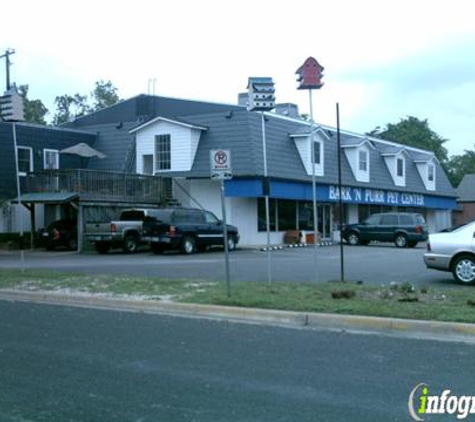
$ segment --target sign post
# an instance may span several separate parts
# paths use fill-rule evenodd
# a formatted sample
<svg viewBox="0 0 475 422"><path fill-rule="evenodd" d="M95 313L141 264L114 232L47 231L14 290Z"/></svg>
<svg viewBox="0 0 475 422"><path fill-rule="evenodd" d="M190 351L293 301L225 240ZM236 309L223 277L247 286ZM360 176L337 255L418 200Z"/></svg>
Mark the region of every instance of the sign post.
<svg viewBox="0 0 475 422"><path fill-rule="evenodd" d="M306 59L303 65L298 68L296 72L298 76L297 81L299 83L298 88L300 90L309 90L310 120L310 135L311 153L312 181L313 224L314 228L313 244L314 248L314 272L315 282L318 282L317 248L318 244L317 240L318 230L318 218L316 192L315 153L314 130L313 105L312 93L313 89L319 89L323 86L322 77L324 68L312 56Z"/></svg>
<svg viewBox="0 0 475 422"><path fill-rule="evenodd" d="M225 258L226 278L227 296L231 297L230 278L230 271L229 256L228 239L227 222L225 200L225 193L224 180L232 179L231 156L229 150L210 150L210 162L211 178L220 180L221 203L222 213L223 239L224 244Z"/></svg>
<svg viewBox="0 0 475 422"><path fill-rule="evenodd" d="M262 140L263 162L264 169L263 180L263 194L265 202L266 224L266 232L267 270L268 284L270 287L272 280L272 262L270 242L270 208L269 204L270 188L270 183L268 175L267 160L267 151L265 125L266 118L264 112L269 111L275 108L275 91L273 79L269 77L251 77L248 81L248 91L249 99L247 107L249 111L261 111Z"/></svg>

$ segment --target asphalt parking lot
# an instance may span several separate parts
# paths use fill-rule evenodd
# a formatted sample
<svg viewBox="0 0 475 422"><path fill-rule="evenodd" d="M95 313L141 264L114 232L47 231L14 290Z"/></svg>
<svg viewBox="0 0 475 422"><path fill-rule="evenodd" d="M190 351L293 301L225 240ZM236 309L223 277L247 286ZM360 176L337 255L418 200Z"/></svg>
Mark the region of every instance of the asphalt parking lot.
<svg viewBox="0 0 475 422"><path fill-rule="evenodd" d="M40 268L96 274L105 273L163 277L173 279L194 279L214 281L225 280L225 270L224 253L219 248L211 251L187 256L174 252L157 255L144 251L130 256L119 252L100 255L92 251L80 254L70 252L47 252L43 250L25 252L23 265L18 251L12 252L0 251L0 268ZM451 274L426 269L423 261L424 243L413 249L400 249L390 244L344 247L345 281L362 281L369 284L388 284L392 282L410 282L417 286L430 285L456 285ZM294 281L298 282L315 280L314 251L313 247L278 250L271 252L271 265L272 281ZM250 281L267 282L267 252L248 248L242 248L230 254L231 281ZM317 247L317 281L322 282L340 279L340 246Z"/></svg>

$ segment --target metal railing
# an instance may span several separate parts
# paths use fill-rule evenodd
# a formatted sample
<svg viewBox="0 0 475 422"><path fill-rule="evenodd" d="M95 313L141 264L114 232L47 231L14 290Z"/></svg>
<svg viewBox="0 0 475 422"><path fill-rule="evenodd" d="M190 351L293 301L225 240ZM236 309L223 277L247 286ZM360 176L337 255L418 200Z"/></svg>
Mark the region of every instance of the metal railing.
<svg viewBox="0 0 475 422"><path fill-rule="evenodd" d="M66 192L77 193L81 200L90 201L119 202L143 202L157 204L165 203L165 183L163 178L154 176L97 170L75 169L67 169L65 170L47 170L28 173L25 183L24 193L53 192Z"/></svg>

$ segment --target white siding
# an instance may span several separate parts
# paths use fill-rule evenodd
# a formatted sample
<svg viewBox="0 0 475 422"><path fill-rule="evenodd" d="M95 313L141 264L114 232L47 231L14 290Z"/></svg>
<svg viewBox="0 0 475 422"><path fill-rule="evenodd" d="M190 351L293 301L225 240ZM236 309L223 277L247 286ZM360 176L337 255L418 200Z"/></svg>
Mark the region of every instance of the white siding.
<svg viewBox="0 0 475 422"><path fill-rule="evenodd" d="M402 154L394 156L388 156L384 157L385 162L395 185L405 187L406 185L406 181L405 179L407 163L406 162L406 157ZM401 177L397 176L397 159L399 159L402 158L404 162L404 175Z"/></svg>
<svg viewBox="0 0 475 422"><path fill-rule="evenodd" d="M266 245L266 232L258 232L257 227L257 198L231 198L227 197L225 202L226 206L227 222L238 227L241 239L239 244L246 245ZM197 200L204 208L214 213L218 218L222 218L221 206L220 185L218 181L204 180L193 180L183 181L179 180L180 184L187 189L191 196ZM183 206L187 206L196 207L197 205L186 195L182 193L180 194L177 188L174 192L176 198L180 201ZM283 244L284 232L271 232L271 244Z"/></svg>
<svg viewBox="0 0 475 422"><path fill-rule="evenodd" d="M416 163L416 166L419 173L426 189L430 191L435 191L436 189L436 166L432 163L434 162L430 162L428 163ZM429 165L432 165L434 169L434 179L430 182L428 178L429 174Z"/></svg>
<svg viewBox="0 0 475 422"><path fill-rule="evenodd" d="M24 232L27 232L31 230L31 213L23 206L19 207L18 205L6 205L0 208L0 233L16 233L20 232L20 221ZM35 207L35 221L36 229L44 228L44 206L38 203Z"/></svg>
<svg viewBox="0 0 475 422"><path fill-rule="evenodd" d="M311 155L312 149L310 136L306 136L304 137L295 137L294 139L296 147L299 153L301 159L306 171L307 175L312 175L312 159ZM314 141L319 142L321 146L321 163L316 165L315 166L315 176L324 176L325 154L325 141L324 137L320 136L319 133L314 133Z"/></svg>
<svg viewBox="0 0 475 422"><path fill-rule="evenodd" d="M357 204L349 204L348 207L348 224L352 224L360 222L358 221L359 217L358 206Z"/></svg>
<svg viewBox="0 0 475 422"><path fill-rule="evenodd" d="M142 174L143 168L143 155L155 154L155 136L169 134L171 141L171 167L170 171L190 171L192 167L198 146L201 130L193 129L177 124L163 121L159 121L144 128L136 133L137 172ZM157 173L165 173L169 170L162 170Z"/></svg>
<svg viewBox="0 0 475 422"><path fill-rule="evenodd" d="M344 151L349 164L353 174L356 180L360 182L370 182L370 148L365 145L364 146L358 147L348 148L344 148ZM367 154L367 171L361 171L359 167L359 155L360 151L365 151Z"/></svg>
<svg viewBox="0 0 475 422"><path fill-rule="evenodd" d="M429 233L434 233L442 230L451 226L452 224L452 216L450 210L427 210L426 215L426 222L429 228Z"/></svg>

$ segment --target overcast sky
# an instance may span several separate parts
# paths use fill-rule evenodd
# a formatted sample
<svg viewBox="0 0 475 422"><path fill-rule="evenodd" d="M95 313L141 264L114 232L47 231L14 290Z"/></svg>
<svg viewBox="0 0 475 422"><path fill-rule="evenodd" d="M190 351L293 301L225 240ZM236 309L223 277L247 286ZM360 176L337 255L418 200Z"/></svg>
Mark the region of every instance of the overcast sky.
<svg viewBox="0 0 475 422"><path fill-rule="evenodd" d="M454 0L450 2L418 0L380 1L363 0L295 1L240 0L231 2L223 0L124 1L84 0L76 2L14 0L3 10L0 25L0 56L7 47L17 50L12 57L11 79L14 83L30 85L30 99L40 98L53 113L56 95L90 92L97 80L111 80L118 89L121 99L148 92L148 79L156 77L155 92L159 95L236 104L238 93L245 91L248 76L270 76L275 80L277 102L297 102L301 113L309 113L308 92L296 90L295 72L308 56L314 56L325 69L322 89L314 92L314 117L317 122L336 126L335 103L340 102L341 128L363 133L410 115L429 120L430 127L449 141L446 145L452 155L475 147L475 5L470 0ZM0 92L5 89L5 64L0 62Z"/></svg>

